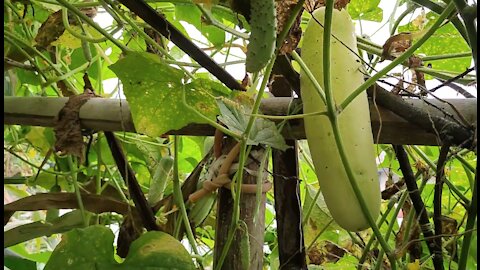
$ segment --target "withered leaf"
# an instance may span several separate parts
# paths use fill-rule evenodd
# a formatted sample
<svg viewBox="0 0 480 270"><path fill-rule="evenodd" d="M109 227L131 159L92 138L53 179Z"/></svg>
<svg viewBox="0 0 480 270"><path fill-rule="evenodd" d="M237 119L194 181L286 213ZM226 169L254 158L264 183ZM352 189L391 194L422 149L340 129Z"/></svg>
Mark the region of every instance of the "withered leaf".
<svg viewBox="0 0 480 270"><path fill-rule="evenodd" d="M59 151L63 154L70 154L79 158L80 162L82 163L84 159L83 151L84 149L84 145L79 114L81 106L85 104L90 98L95 96L93 92L89 91L82 94L74 96L70 96L68 101L65 105L59 112L56 118L56 122L54 130L56 140L55 145L55 151Z"/></svg>
<svg viewBox="0 0 480 270"><path fill-rule="evenodd" d="M287 54L292 52L297 47L302 35L302 31L300 26L301 22L301 16L302 12L299 12L290 30L280 49L280 54ZM291 16L292 10L295 6L299 0L289 0L287 1L276 1L277 33L278 34L283 30L288 20Z"/></svg>
<svg viewBox="0 0 480 270"><path fill-rule="evenodd" d="M383 46L381 61L386 60L391 60L393 59L401 53L405 51L411 46L412 42L412 34L408 32L402 32L387 39Z"/></svg>

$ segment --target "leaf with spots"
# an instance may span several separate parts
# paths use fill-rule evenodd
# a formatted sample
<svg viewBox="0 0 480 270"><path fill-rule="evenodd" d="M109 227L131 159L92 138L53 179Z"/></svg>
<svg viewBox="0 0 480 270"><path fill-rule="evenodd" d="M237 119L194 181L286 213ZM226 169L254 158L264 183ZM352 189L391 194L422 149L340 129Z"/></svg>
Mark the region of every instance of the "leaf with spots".
<svg viewBox="0 0 480 270"><path fill-rule="evenodd" d="M453 23L449 23L436 30L436 31L414 54L421 54L429 56L469 52L470 50L468 45L452 24ZM459 72L464 72L470 65L473 57L469 57L448 59L429 61L425 62L424 65L432 64L432 69ZM432 12L428 12L425 17L428 22L425 26L419 24L414 21L399 27L399 32L418 32L424 29L428 29L437 19L438 15Z"/></svg>
<svg viewBox="0 0 480 270"><path fill-rule="evenodd" d="M183 72L170 66L162 61L158 56L148 53L131 52L110 67L122 81L126 98L129 104L136 130L141 133L154 137L167 133L168 131L181 129L191 123L207 123L207 121L197 114L191 107L206 117L214 121L218 111L214 96L222 94L220 90L226 91L220 84L206 80L195 80L188 84L183 84L182 80L184 76ZM184 104L184 97L188 105Z"/></svg>
<svg viewBox="0 0 480 270"><path fill-rule="evenodd" d="M347 5L347 9L353 20L365 20L369 21L382 22L383 18L383 10L379 6L381 0L353 0Z"/></svg>
<svg viewBox="0 0 480 270"><path fill-rule="evenodd" d="M113 244L114 236L112 232L109 228L102 226L93 226L82 229L74 229L62 235L62 241L57 245L44 269L46 270L67 269L71 270L96 269L107 269L107 265L113 266L117 264L112 256L114 251ZM103 268L99 267L101 264Z"/></svg>

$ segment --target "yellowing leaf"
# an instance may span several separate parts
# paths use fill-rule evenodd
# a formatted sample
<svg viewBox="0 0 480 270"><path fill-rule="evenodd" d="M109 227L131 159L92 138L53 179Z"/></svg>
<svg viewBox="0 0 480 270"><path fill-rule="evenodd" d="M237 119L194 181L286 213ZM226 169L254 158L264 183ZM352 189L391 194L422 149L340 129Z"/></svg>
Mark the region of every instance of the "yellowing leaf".
<svg viewBox="0 0 480 270"><path fill-rule="evenodd" d="M420 270L420 263L418 259L416 259L415 262L411 263L408 263L407 266L407 270Z"/></svg>
<svg viewBox="0 0 480 270"><path fill-rule="evenodd" d="M28 157L33 159L36 155L37 153L38 152L34 150L36 149L30 148L27 153Z"/></svg>
<svg viewBox="0 0 480 270"><path fill-rule="evenodd" d="M412 21L412 25L413 25L419 29L421 29L420 30L424 28L428 21L426 17L426 15L424 9L422 9L421 14L420 14Z"/></svg>
<svg viewBox="0 0 480 270"><path fill-rule="evenodd" d="M57 40L51 43L51 45L57 46L59 45L63 45L71 49L76 49L81 47L81 40L78 38L72 35L70 32L66 30ZM89 34L92 38L97 39L102 37L102 35L93 28L89 26L84 26L84 28ZM75 25L71 25L71 28L77 33L81 35L84 35L80 26Z"/></svg>

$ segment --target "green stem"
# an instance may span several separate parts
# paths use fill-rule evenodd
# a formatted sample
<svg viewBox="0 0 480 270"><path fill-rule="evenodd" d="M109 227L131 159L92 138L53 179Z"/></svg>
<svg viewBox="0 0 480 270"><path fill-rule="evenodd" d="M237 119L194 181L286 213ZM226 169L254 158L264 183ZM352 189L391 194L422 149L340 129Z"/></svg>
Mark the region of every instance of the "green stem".
<svg viewBox="0 0 480 270"><path fill-rule="evenodd" d="M185 205L183 198L180 181L179 179L178 164L179 155L178 154L178 136L174 136L174 154L175 160L174 158L173 173L173 181L174 197L177 205L180 209L180 213L182 217L186 231L187 237L192 248L192 249L196 255L199 255L199 250L198 252L197 246L189 220ZM201 260L196 262L201 266Z"/></svg>
<svg viewBox="0 0 480 270"><path fill-rule="evenodd" d="M106 37L96 38L89 37L76 32L70 25L68 21L68 11L66 8L62 8L62 21L64 26L67 31L75 37L81 40L92 43L98 43L106 41L107 39ZM121 29L117 28L118 29L114 31L113 30L112 35L119 30Z"/></svg>
<svg viewBox="0 0 480 270"><path fill-rule="evenodd" d="M77 179L77 169L71 155L70 154L67 158L71 174L72 181L74 187L78 205L82 215L82 219L84 224L84 227L88 227L88 223L84 206L80 191L79 185Z"/></svg>
<svg viewBox="0 0 480 270"><path fill-rule="evenodd" d="M59 82L57 81L65 80L73 76L78 73L83 71L89 68L90 64L90 62L87 62L82 65L74 69L59 76L49 79L44 83L43 82L42 87L47 87L54 83ZM100 56L101 55L97 55L91 59L93 60L91 61L96 61Z"/></svg>
<svg viewBox="0 0 480 270"><path fill-rule="evenodd" d="M326 99L326 95L324 91L314 76L301 58L296 51L292 51L291 56L292 54L293 59L298 62L300 66L303 70L314 86L314 87L317 92L317 93L325 104L327 103Z"/></svg>
<svg viewBox="0 0 480 270"><path fill-rule="evenodd" d="M4 150L8 152L16 157L25 163L38 170L40 170L46 173L65 176L70 175L70 173L65 173L54 171L47 170L40 167L32 163L26 159L22 157L10 149L5 147L4 146Z"/></svg>
<svg viewBox="0 0 480 270"><path fill-rule="evenodd" d="M374 242L376 238L375 237L371 237L363 249L357 268L359 270L361 270L366 259L369 254L370 248ZM377 225L379 228L382 226L391 210L395 207L396 201L391 199L390 200L387 207L387 208L385 212L377 223ZM397 217L399 211L402 207L408 195L408 192L403 192L397 205L397 208L393 217ZM383 253L382 252L382 256L378 256L378 258L382 258L383 257ZM380 263L383 260L379 259Z"/></svg>
<svg viewBox="0 0 480 270"><path fill-rule="evenodd" d="M471 203L468 209L468 215L466 224L465 228L465 232L462 245L461 250L460 256L458 264L458 270L462 270L466 269L467 259L468 261L469 250L471 245L471 241L475 224L476 224L477 206L477 175L475 172L475 177L474 186L472 192L472 198Z"/></svg>
<svg viewBox="0 0 480 270"><path fill-rule="evenodd" d="M464 52L460 53L447 54L439 55L434 55L421 57L422 61L427 61L442 60L456 58L470 57L473 54L470 52Z"/></svg>
<svg viewBox="0 0 480 270"><path fill-rule="evenodd" d="M367 89L388 72L398 65L405 61L423 44L428 40L443 23L446 18L451 14L454 9L453 3L450 3L441 14L439 17L426 33L415 43L406 51L389 64L384 68L371 77L363 84L359 87L350 95L343 101L339 107L340 111L345 109L357 96Z"/></svg>
<svg viewBox="0 0 480 270"><path fill-rule="evenodd" d="M461 199L464 204L464 205L468 205L471 201L467 198L466 198L464 194L462 194L460 190L447 179L445 179L444 182L448 186L450 190L454 193ZM436 164L428 158L428 156L417 146L411 146L412 149L429 165L430 169L434 172L436 171Z"/></svg>
<svg viewBox="0 0 480 270"><path fill-rule="evenodd" d="M409 5L405 11L401 13L394 23L390 31L390 34L391 36L395 34L396 30L401 22L405 17L406 16L417 8L415 4L411 4L413 5Z"/></svg>
<svg viewBox="0 0 480 270"><path fill-rule="evenodd" d="M416 67L415 70L444 80L450 80L457 77L460 74L450 72L448 71L439 70L423 67ZM476 81L476 76L465 75L464 77L456 79L455 82L458 83L466 85Z"/></svg>
<svg viewBox="0 0 480 270"><path fill-rule="evenodd" d="M110 5L117 13L119 17L120 17L128 23L136 33L147 41L164 55L172 60L175 60L173 56L172 56L159 44L138 27L136 23L127 16L124 15L111 0L101 0L103 1ZM178 66L188 77L193 78L194 78L192 74L182 66Z"/></svg>
<svg viewBox="0 0 480 270"><path fill-rule="evenodd" d="M216 27L224 31L233 35L244 39L248 39L249 35L245 33L241 32L238 31L232 28L228 27L223 24L219 22L213 17L211 13L198 4L195 5L200 9L200 10L204 17L206 18L207 22Z"/></svg>
<svg viewBox="0 0 480 270"><path fill-rule="evenodd" d="M77 7L70 3L66 0L57 0L61 5L65 7L70 11L78 16L84 21L91 26L118 47L124 52L130 51L130 49L124 45L117 39L112 36L112 35L95 23L95 22L80 11L79 11Z"/></svg>
<svg viewBox="0 0 480 270"><path fill-rule="evenodd" d="M4 31L4 36L10 38L21 45L20 47L24 48L28 48L28 50L34 53L38 56L46 63L56 72L58 76L62 76L63 72L43 54L34 47L30 45L25 41L22 38L18 37L14 34L7 31ZM76 88L70 81L66 80L65 81L67 85L71 90L76 92ZM33 64L36 62L34 61L31 63Z"/></svg>
<svg viewBox="0 0 480 270"><path fill-rule="evenodd" d="M373 42L372 41L360 36L356 36L357 42L358 43L364 44L374 48L382 50L382 46L377 44Z"/></svg>

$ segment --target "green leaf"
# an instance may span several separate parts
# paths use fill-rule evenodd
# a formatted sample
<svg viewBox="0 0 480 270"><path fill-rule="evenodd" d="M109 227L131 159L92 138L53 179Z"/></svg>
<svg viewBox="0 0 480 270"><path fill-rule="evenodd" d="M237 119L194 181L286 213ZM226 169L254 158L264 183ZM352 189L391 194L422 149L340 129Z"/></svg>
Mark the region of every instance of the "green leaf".
<svg viewBox="0 0 480 270"><path fill-rule="evenodd" d="M457 53L468 52L470 51L469 46L455 28L452 23L448 23L437 30L414 54L423 54L428 56L433 55L440 55ZM456 58L441 60L429 61L423 64L426 66L430 63L434 69L439 70L452 71L460 73L465 71L471 65L472 57L465 57L463 58ZM399 27L399 32L416 32L422 30L412 22ZM427 29L436 21L439 15L432 12L430 12L425 15L428 22L424 28Z"/></svg>
<svg viewBox="0 0 480 270"><path fill-rule="evenodd" d="M180 242L173 237L166 233L158 231L151 231L144 234L132 243L128 254L120 269L139 269L155 269L162 270L173 269L186 270L195 269L195 268L190 255Z"/></svg>
<svg viewBox="0 0 480 270"><path fill-rule="evenodd" d="M70 56L71 62L69 66L70 70L72 70L81 66L87 62L87 59L86 59L82 48L81 47L74 50L73 51ZM90 77L96 80L98 79L98 65L94 64L92 64L86 71ZM93 44L89 44L89 46L92 57L94 57L97 55L97 51ZM80 77L82 77L84 73L79 73Z"/></svg>
<svg viewBox="0 0 480 270"><path fill-rule="evenodd" d="M64 175L60 175L56 176L57 175L49 173L42 171L38 174L37 178L35 174L27 179L27 185L30 186L34 186L32 187L38 186L42 187L48 190L57 183L59 184L62 190L70 190L71 186L71 184L69 183Z"/></svg>
<svg viewBox="0 0 480 270"><path fill-rule="evenodd" d="M51 141L49 141L49 136L53 134L51 128L37 127L32 127L29 132L25 135L25 138L29 141L36 147L40 149L42 154L45 155L50 149L52 145ZM53 139L53 135L51 138Z"/></svg>
<svg viewBox="0 0 480 270"><path fill-rule="evenodd" d="M45 270L67 269L72 270L95 269L110 269L105 266L115 266L116 262L113 258L114 249L112 244L115 237L109 228L102 226L92 226L84 229L75 229L62 235L62 241L57 245L44 269Z"/></svg>
<svg viewBox="0 0 480 270"><path fill-rule="evenodd" d="M4 249L4 266L5 266L12 270L36 270L37 268L36 262L30 260L25 258L14 252L8 249Z"/></svg>
<svg viewBox="0 0 480 270"><path fill-rule="evenodd" d="M201 12L195 5L189 4L183 4L177 3L175 6L175 14L176 20L183 21L193 25L197 29L215 46L222 46L225 42L225 32L217 27L208 25L202 21L202 16Z"/></svg>
<svg viewBox="0 0 480 270"><path fill-rule="evenodd" d="M307 245L311 243L320 231L323 230L332 219L331 215L327 207L322 194L317 197L316 201L314 201L317 191L310 185L306 185L305 200L303 206L303 213L307 213L313 203L315 203L311 211L308 219L305 224L305 242ZM328 227L326 231L331 230L337 230L341 228L333 221Z"/></svg>
<svg viewBox="0 0 480 270"><path fill-rule="evenodd" d="M261 118L256 118L248 139L247 144L252 145L264 144L283 151L288 148L282 135L281 135L274 122ZM247 110L244 106L230 101L224 102L224 100L219 100L218 105L222 114L217 118L231 130L239 134L245 132L248 124L249 118Z"/></svg>
<svg viewBox="0 0 480 270"><path fill-rule="evenodd" d="M347 5L347 9L353 20L365 20L369 21L382 22L383 18L383 9L379 8L380 0L353 0Z"/></svg>
<svg viewBox="0 0 480 270"><path fill-rule="evenodd" d="M198 162L201 158L201 150L203 146L201 148L192 136L182 136L179 145L179 157L178 155L179 171L181 173L190 173L194 169Z"/></svg>
<svg viewBox="0 0 480 270"><path fill-rule="evenodd" d="M75 210L60 217L56 219L51 223L47 223L40 221L18 226L4 233L4 247L12 246L22 242L43 236L49 236L56 233L62 233L78 227L83 226L83 222L82 215L80 210Z"/></svg>
<svg viewBox="0 0 480 270"><path fill-rule="evenodd" d="M203 87L197 89L198 83L196 82L184 85L182 82L183 72L172 67L163 62L157 56L147 53L131 52L125 58L121 59L110 67L122 81L124 89L132 114L135 126L138 132L146 134L152 137L157 137L169 131L181 129L191 123L207 123L206 120L199 116L184 103L184 94L187 104L195 109L206 117L214 121L218 111L215 101L212 95L213 90L209 88L203 83Z"/></svg>
<svg viewBox="0 0 480 270"><path fill-rule="evenodd" d="M46 251L35 253L30 252L27 247L27 243L21 243L14 246L8 248L5 250L10 250L29 260L45 264L49 259L51 255L52 251Z"/></svg>

